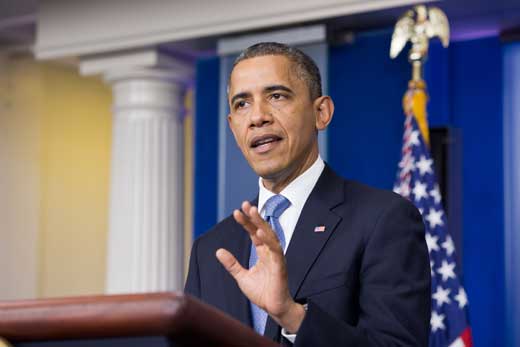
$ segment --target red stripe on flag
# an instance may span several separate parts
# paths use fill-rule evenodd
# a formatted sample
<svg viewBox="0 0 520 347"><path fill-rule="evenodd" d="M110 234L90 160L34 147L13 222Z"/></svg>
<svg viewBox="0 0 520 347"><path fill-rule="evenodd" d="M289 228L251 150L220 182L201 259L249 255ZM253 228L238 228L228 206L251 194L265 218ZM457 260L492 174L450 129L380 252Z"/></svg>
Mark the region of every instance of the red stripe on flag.
<svg viewBox="0 0 520 347"><path fill-rule="evenodd" d="M473 346L471 334L471 330L468 326L468 328L466 328L460 336L464 343L465 347L471 347Z"/></svg>

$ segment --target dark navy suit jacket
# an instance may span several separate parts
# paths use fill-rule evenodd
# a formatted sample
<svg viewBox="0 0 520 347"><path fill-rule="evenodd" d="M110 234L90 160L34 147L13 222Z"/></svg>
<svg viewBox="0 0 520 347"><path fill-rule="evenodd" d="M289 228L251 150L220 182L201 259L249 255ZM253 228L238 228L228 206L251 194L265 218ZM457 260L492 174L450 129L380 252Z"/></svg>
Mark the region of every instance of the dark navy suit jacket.
<svg viewBox="0 0 520 347"><path fill-rule="evenodd" d="M290 292L297 302L308 303L308 310L296 337L295 346L428 346L430 312L430 264L424 234L424 225L418 210L408 201L394 193L379 190L340 178L327 165L303 208L286 253ZM244 267L248 266L251 243L247 232L230 216L194 242L185 291L251 326L251 315L248 301L233 279L215 257L216 249L223 248L229 250ZM269 317L264 335L280 341L280 327ZM325 232L314 232L315 226L325 226Z"/></svg>

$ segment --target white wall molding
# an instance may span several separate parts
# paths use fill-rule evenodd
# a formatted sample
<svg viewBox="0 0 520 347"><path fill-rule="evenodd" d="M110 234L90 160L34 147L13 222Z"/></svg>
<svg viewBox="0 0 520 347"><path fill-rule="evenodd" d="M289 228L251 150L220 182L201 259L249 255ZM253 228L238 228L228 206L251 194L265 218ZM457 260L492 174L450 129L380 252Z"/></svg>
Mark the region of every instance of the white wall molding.
<svg viewBox="0 0 520 347"><path fill-rule="evenodd" d="M193 74L193 69L191 65L180 61L154 48L141 48L132 50L120 51L91 55L81 57L80 62L80 73L85 76L99 74L108 74L110 79L118 79L117 75L136 78L142 73L141 77L150 76L150 74L155 74L154 78L169 78L181 81L186 81L192 78ZM149 67L154 67L154 70L145 70ZM157 74L157 68L164 70Z"/></svg>
<svg viewBox="0 0 520 347"><path fill-rule="evenodd" d="M254 30L348 15L425 2L417 0L320 0L304 0L294 1L264 0L261 7L256 2L225 0L214 1L196 0L171 1L167 0L133 1L129 0L113 1L94 0L86 2L48 0L40 4L35 51L37 57L41 59L51 59L69 56L76 56L151 46L169 42Z"/></svg>

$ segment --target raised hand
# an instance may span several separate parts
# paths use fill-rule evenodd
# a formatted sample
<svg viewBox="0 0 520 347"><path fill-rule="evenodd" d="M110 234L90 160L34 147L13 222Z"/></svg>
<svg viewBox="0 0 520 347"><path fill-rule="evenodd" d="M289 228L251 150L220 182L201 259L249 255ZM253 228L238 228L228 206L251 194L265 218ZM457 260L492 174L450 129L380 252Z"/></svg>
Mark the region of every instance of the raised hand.
<svg viewBox="0 0 520 347"><path fill-rule="evenodd" d="M235 219L249 234L258 256L258 261L251 269L245 269L230 252L224 249L217 250L216 256L221 263L234 278L242 291L250 301L267 312L276 321L289 332L297 332L305 314L303 306L294 302L289 292L286 262L281 246L275 233L267 222L262 219L257 208L248 202L243 202L242 211L236 210L232 213Z"/></svg>

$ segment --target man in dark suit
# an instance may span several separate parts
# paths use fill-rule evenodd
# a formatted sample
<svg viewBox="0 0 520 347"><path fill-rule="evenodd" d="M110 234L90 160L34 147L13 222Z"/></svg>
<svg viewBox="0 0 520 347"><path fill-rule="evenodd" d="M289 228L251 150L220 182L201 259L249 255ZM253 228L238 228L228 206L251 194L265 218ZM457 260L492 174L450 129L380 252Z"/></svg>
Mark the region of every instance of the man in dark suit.
<svg viewBox="0 0 520 347"><path fill-rule="evenodd" d="M259 175L259 197L252 202L246 202L228 218L194 242L185 291L218 308L273 339L301 346L427 346L430 312L430 269L422 219L413 204L393 193L377 190L339 177L319 157L317 133L327 127L332 118L334 106L330 97L322 95L319 71L313 61L299 50L278 43L261 43L248 48L237 58L230 77L228 99L230 105L229 124L238 145L254 171Z"/></svg>

